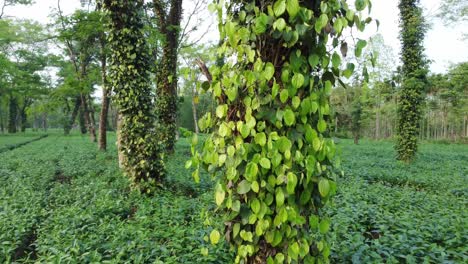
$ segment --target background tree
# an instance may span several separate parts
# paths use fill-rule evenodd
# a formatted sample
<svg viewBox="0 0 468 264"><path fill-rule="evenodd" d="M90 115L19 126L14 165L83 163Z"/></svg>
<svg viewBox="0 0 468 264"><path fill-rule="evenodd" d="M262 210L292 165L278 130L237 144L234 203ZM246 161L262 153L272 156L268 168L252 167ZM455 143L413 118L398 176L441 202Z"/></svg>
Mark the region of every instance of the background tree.
<svg viewBox="0 0 468 264"><path fill-rule="evenodd" d="M398 113L397 142L395 147L397 151L397 159L407 162L412 161L415 157L417 151L421 112L421 105L424 100L423 94L426 83L427 63L424 54L424 48L423 44L426 27L422 15L422 11L419 5L419 0L400 0L399 6L400 12L401 41L402 45L401 57L402 63L402 75L403 79L401 92L399 96L398 109Z"/></svg>

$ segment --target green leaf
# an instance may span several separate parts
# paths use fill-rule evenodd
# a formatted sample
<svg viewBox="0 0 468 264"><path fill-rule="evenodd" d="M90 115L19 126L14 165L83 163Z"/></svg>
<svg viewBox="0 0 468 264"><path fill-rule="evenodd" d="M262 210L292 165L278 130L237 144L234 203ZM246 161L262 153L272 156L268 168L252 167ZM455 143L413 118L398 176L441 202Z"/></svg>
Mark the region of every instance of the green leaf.
<svg viewBox="0 0 468 264"><path fill-rule="evenodd" d="M219 128L218 130L218 134L222 137L225 137L227 134L228 130L227 126L223 123L222 123Z"/></svg>
<svg viewBox="0 0 468 264"><path fill-rule="evenodd" d="M321 142L320 138L316 137L313 140L313 148L316 152L317 151L319 150L321 146Z"/></svg>
<svg viewBox="0 0 468 264"><path fill-rule="evenodd" d="M355 55L356 57L360 57L362 55L362 51L365 46L367 45L367 41L360 39L359 39L356 45L355 51Z"/></svg>
<svg viewBox="0 0 468 264"><path fill-rule="evenodd" d="M219 232L215 229L213 230L212 230L210 234L210 238L211 244L215 245L216 244L219 242L221 236Z"/></svg>
<svg viewBox="0 0 468 264"><path fill-rule="evenodd" d="M246 167L245 174L245 178L251 182L256 180L258 172L258 166L257 164L253 162L249 162ZM249 187L250 189L250 186Z"/></svg>
<svg viewBox="0 0 468 264"><path fill-rule="evenodd" d="M300 9L299 3L298 0L287 0L287 4L286 8L288 13L291 18L294 18L298 13Z"/></svg>
<svg viewBox="0 0 468 264"><path fill-rule="evenodd" d="M280 18L276 20L273 24L273 28L279 30L279 31L283 31L286 26L286 21L282 18Z"/></svg>
<svg viewBox="0 0 468 264"><path fill-rule="evenodd" d="M298 73L294 74L294 75L292 79L292 84L294 87L295 88L301 88L303 85L305 80L303 75L301 73Z"/></svg>
<svg viewBox="0 0 468 264"><path fill-rule="evenodd" d="M333 68L338 69L339 69L341 62L341 57L335 52L332 56L332 64Z"/></svg>
<svg viewBox="0 0 468 264"><path fill-rule="evenodd" d="M329 193L330 189L330 185L328 179L324 178L321 178L319 182L319 192L322 197L326 197Z"/></svg>
<svg viewBox="0 0 468 264"><path fill-rule="evenodd" d="M267 81L271 79L273 77L275 70L274 65L272 63L268 62L265 67L264 73L264 77Z"/></svg>
<svg viewBox="0 0 468 264"><path fill-rule="evenodd" d="M222 189L221 184L218 183L216 190L215 197L216 203L219 207L222 204L225 198L225 191Z"/></svg>
<svg viewBox="0 0 468 264"><path fill-rule="evenodd" d="M261 206L260 201L256 198L254 198L251 203L251 207L252 211L257 215L260 210Z"/></svg>
<svg viewBox="0 0 468 264"><path fill-rule="evenodd" d="M260 192L259 191L259 185L257 181L253 181L251 185L251 189L256 193Z"/></svg>
<svg viewBox="0 0 468 264"><path fill-rule="evenodd" d="M325 14L321 14L317 21L316 21L315 25L315 29L317 33L320 33L323 28L327 25L328 21L328 16Z"/></svg>
<svg viewBox="0 0 468 264"><path fill-rule="evenodd" d="M324 119L320 119L318 122L317 128L320 133L321 133L325 132L327 125L325 120Z"/></svg>
<svg viewBox="0 0 468 264"><path fill-rule="evenodd" d="M284 203L285 198L282 188L276 188L276 196L275 194L276 206L278 207L282 206Z"/></svg>
<svg viewBox="0 0 468 264"><path fill-rule="evenodd" d="M255 33L257 34L261 34L265 32L267 28L269 18L266 14L262 13L261 15L256 18L255 23Z"/></svg>
<svg viewBox="0 0 468 264"><path fill-rule="evenodd" d="M294 242L293 244L288 247L288 254L293 260L297 260L298 258L299 250L299 246L297 242Z"/></svg>
<svg viewBox="0 0 468 264"><path fill-rule="evenodd" d="M319 64L319 59L320 59L318 55L317 54L313 54L309 56L308 61L311 67L314 68Z"/></svg>
<svg viewBox="0 0 468 264"><path fill-rule="evenodd" d="M239 235L240 227L240 223L235 223L233 227L233 236L234 238L237 237L238 233Z"/></svg>
<svg viewBox="0 0 468 264"><path fill-rule="evenodd" d="M319 225L319 229L320 233L325 234L329 231L330 225L330 220L328 219L322 219L324 220L320 221Z"/></svg>
<svg viewBox="0 0 468 264"><path fill-rule="evenodd" d="M254 139L255 141L258 145L263 146L266 144L266 136L264 132L261 132L256 134Z"/></svg>
<svg viewBox="0 0 468 264"><path fill-rule="evenodd" d="M280 100L283 104L284 103L288 100L289 96L289 94L288 90L284 89L283 89L280 94Z"/></svg>
<svg viewBox="0 0 468 264"><path fill-rule="evenodd" d="M236 200L232 203L232 207L231 207L233 211L238 212L240 211L240 202L239 200Z"/></svg>
<svg viewBox="0 0 468 264"><path fill-rule="evenodd" d="M292 145L291 141L286 137L282 136L277 142L278 145L277 146L279 151L284 153L286 151L291 149Z"/></svg>
<svg viewBox="0 0 468 264"><path fill-rule="evenodd" d="M284 120L286 125L289 126L293 126L291 125L295 124L295 116L294 112L290 109L287 109L284 113Z"/></svg>
<svg viewBox="0 0 468 264"><path fill-rule="evenodd" d="M233 146L228 146L227 151L229 157L230 155L230 157L234 156L235 152L235 147Z"/></svg>
<svg viewBox="0 0 468 264"><path fill-rule="evenodd" d="M271 163L269 159L264 157L265 158L261 158L259 164L260 162L261 167L265 168L266 169L270 169L271 167Z"/></svg>
<svg viewBox="0 0 468 264"><path fill-rule="evenodd" d="M365 9L367 4L367 0L356 0L355 2L355 6L357 11L361 11Z"/></svg>
<svg viewBox="0 0 468 264"><path fill-rule="evenodd" d="M279 17L280 16L285 12L286 8L286 1L284 0L277 0L274 5L273 8L273 9L275 16Z"/></svg>
<svg viewBox="0 0 468 264"><path fill-rule="evenodd" d="M343 28L343 23L341 19L336 19L335 23L334 23L333 27L337 34L340 34Z"/></svg>
<svg viewBox="0 0 468 264"><path fill-rule="evenodd" d="M246 180L242 180L239 184L237 188L237 193L240 194L245 194L249 192L251 188L251 184L247 181Z"/></svg>
<svg viewBox="0 0 468 264"><path fill-rule="evenodd" d="M226 115L227 109L227 105L219 105L218 107L217 105L216 112L216 116L221 119L222 118Z"/></svg>
<svg viewBox="0 0 468 264"><path fill-rule="evenodd" d="M297 177L294 173L290 172L289 172L287 176L287 190L288 194L294 194L296 185L297 185L297 181L298 181Z"/></svg>

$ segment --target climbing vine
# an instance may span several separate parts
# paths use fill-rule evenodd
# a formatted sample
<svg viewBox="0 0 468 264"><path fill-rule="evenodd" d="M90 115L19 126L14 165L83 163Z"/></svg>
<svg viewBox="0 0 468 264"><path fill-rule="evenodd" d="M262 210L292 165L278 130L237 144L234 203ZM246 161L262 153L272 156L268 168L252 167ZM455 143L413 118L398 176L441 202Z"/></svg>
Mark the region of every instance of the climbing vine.
<svg viewBox="0 0 468 264"><path fill-rule="evenodd" d="M220 22L220 31L223 42L218 51L225 58L224 65L212 68L213 79L210 85L202 84L206 91L212 94L218 104L214 114L208 114L199 120L200 130L210 130L214 132L204 141L201 150L197 149L198 137L193 137L192 158L187 164L196 168L192 176L199 181L199 168L202 164L219 181L216 186L215 195L216 204L225 214L225 231L213 230L209 236L212 243L218 243L222 234L236 251L235 263L328 263L331 245L326 240L331 223L323 208L336 191L335 175L336 171L335 144L328 136L327 127L330 112L329 97L333 86L343 77L350 77L354 69L354 64L342 65L342 61L349 48L342 34L348 27L356 27L361 31L373 20L362 13L366 7L370 10L370 2L366 0L356 0L352 9L345 0L313 1L283 0L239 0L213 3L211 9L217 11ZM357 40L355 47L355 56L360 56L367 41Z"/></svg>
<svg viewBox="0 0 468 264"><path fill-rule="evenodd" d="M143 32L143 24L141 20L143 0L130 1L104 0L104 8L109 12L109 34L108 39L111 52L109 72L110 85L115 93L114 101L118 107L121 118L119 151L124 154L124 168L128 175L132 179L135 186L145 190L161 181L165 172L162 153L154 130L155 116L149 77L150 62Z"/></svg>
<svg viewBox="0 0 468 264"><path fill-rule="evenodd" d="M407 162L413 161L417 152L419 128L421 115L421 105L424 99L423 94L424 88L426 84L427 62L424 56L424 48L423 44L426 27L422 15L422 10L419 6L419 0L400 0L399 6L400 12L400 25L401 29L400 36L402 47L401 57L402 61L403 78L402 87L399 98L398 109L397 108L399 121L397 128L397 143L395 147L397 152L397 159Z"/></svg>

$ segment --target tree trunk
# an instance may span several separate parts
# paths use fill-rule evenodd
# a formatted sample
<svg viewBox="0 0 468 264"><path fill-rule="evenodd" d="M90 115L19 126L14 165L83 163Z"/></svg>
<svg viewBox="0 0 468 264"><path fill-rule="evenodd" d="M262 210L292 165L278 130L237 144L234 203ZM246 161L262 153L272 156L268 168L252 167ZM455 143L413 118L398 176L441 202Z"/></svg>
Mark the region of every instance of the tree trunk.
<svg viewBox="0 0 468 264"><path fill-rule="evenodd" d="M464 137L468 137L468 129L467 124L468 126L467 122L468 118L467 116L464 116L463 127L463 135Z"/></svg>
<svg viewBox="0 0 468 264"><path fill-rule="evenodd" d="M79 122L80 131L82 135L85 135L87 132L87 125L85 119L85 113L82 106L81 105L79 112L78 120Z"/></svg>
<svg viewBox="0 0 468 264"><path fill-rule="evenodd" d="M69 135L72 128L75 122L77 115L78 115L81 103L81 100L79 96L75 97L75 102L70 119L65 125L64 128L64 133L65 135Z"/></svg>
<svg viewBox="0 0 468 264"><path fill-rule="evenodd" d="M96 134L93 121L92 121L91 117L87 100L87 95L86 95L82 93L81 96L82 110L83 108L85 122L87 126L90 136L90 138L92 142L96 142Z"/></svg>
<svg viewBox="0 0 468 264"><path fill-rule="evenodd" d="M380 112L378 108L376 112L375 129L375 138L378 139L380 138Z"/></svg>
<svg viewBox="0 0 468 264"><path fill-rule="evenodd" d="M118 162L119 168L123 169L124 168L125 160L125 154L122 149L122 134L121 130L122 124L122 114L119 113L117 116L117 130L116 132L117 136L117 140L118 158Z"/></svg>
<svg viewBox="0 0 468 264"><path fill-rule="evenodd" d="M1 133L4 133L5 129L4 124L4 115L0 104L0 129Z"/></svg>
<svg viewBox="0 0 468 264"><path fill-rule="evenodd" d="M17 131L17 122L16 124L17 119L17 115L18 105L17 100L14 96L10 95L9 102L9 112L8 129L8 133L16 133Z"/></svg>
<svg viewBox="0 0 468 264"><path fill-rule="evenodd" d="M44 131L47 132L48 127L47 118L47 113L43 113L42 120L42 126Z"/></svg>
<svg viewBox="0 0 468 264"><path fill-rule="evenodd" d="M195 134L199 134L198 120L197 109L197 104L199 103L194 100L199 100L195 85L193 89L192 106L192 111L194 123Z"/></svg>
<svg viewBox="0 0 468 264"><path fill-rule="evenodd" d="M359 135L355 135L354 138L354 144L358 145L359 143Z"/></svg>
<svg viewBox="0 0 468 264"><path fill-rule="evenodd" d="M109 106L110 92L107 85L107 64L105 50L105 42L104 38L101 38L101 67L102 89L102 102L99 123L99 131L98 146L99 150L107 150L107 128L108 116Z"/></svg>
<svg viewBox="0 0 468 264"><path fill-rule="evenodd" d="M158 66L157 81L157 106L158 120L160 127L160 139L162 140L167 153L173 153L176 139L177 129L176 119L177 115L177 84L178 80L177 73L177 58L179 43L179 35L182 12L182 0L171 0L169 12L167 15L163 1L159 0L153 0L154 10L158 19L157 21L160 31L165 36L162 49L163 52L161 60Z"/></svg>

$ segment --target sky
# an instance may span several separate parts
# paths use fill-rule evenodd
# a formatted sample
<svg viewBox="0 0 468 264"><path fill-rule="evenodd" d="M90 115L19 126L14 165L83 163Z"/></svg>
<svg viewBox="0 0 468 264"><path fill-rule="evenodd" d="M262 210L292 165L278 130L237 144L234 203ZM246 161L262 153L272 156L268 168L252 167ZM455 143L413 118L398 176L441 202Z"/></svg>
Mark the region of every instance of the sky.
<svg viewBox="0 0 468 264"><path fill-rule="evenodd" d="M421 0L424 11L430 18L431 27L426 36L425 43L426 55L432 62L430 67L432 72L441 73L446 72L448 67L452 64L464 61L468 61L468 40L462 41L462 32L468 28L468 23L456 26L444 26L441 21L434 16L440 4L441 0ZM368 28L365 33L358 37L369 37L378 33L382 34L387 45L391 46L394 51L395 56L398 56L400 49L398 18L399 11L397 5L399 0L373 0L372 17L380 20L380 27L377 33L375 25ZM20 18L32 19L46 24L49 20L48 15L57 7L57 0L35 0L35 4L31 6L23 6L7 7L5 11L7 16L12 16ZM201 35L205 41L215 41L218 35L216 26L211 26L208 33L206 29L208 25L216 22L213 16L207 11L199 18L206 18L206 22L198 26L199 30L194 34L193 39L198 39ZM61 7L64 13L67 14L80 7L80 0L61 0ZM184 0L184 10L186 14L189 13L195 0ZM1 5L4 0L0 0Z"/></svg>

